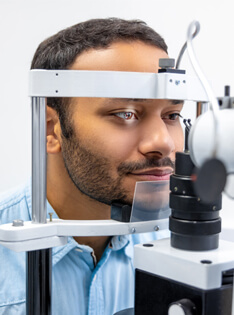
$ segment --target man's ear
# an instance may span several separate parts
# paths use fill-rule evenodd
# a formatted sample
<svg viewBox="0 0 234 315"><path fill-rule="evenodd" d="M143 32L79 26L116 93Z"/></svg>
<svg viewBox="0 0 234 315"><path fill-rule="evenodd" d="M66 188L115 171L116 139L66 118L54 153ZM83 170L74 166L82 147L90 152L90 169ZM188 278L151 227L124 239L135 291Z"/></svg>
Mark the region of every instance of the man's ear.
<svg viewBox="0 0 234 315"><path fill-rule="evenodd" d="M53 109L51 107L47 106L47 153L50 154L56 154L60 152L61 150L61 130L59 118L57 112Z"/></svg>

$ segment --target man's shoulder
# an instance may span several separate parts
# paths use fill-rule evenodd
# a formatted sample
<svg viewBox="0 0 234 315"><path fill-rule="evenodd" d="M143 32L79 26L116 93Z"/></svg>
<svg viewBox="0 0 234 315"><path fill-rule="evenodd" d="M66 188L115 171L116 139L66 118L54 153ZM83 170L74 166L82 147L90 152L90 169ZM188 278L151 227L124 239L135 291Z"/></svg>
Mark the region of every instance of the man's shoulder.
<svg viewBox="0 0 234 315"><path fill-rule="evenodd" d="M31 191L29 183L27 182L15 188L9 190L2 193L0 193L0 220L1 224L7 223L15 219L22 219L24 220L29 218L29 215L31 207Z"/></svg>

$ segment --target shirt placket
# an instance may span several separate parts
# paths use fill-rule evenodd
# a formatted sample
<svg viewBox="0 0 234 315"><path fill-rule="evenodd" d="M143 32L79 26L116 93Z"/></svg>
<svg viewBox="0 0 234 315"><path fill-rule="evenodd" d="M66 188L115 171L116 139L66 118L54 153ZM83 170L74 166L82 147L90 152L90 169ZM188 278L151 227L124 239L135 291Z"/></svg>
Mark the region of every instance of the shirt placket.
<svg viewBox="0 0 234 315"><path fill-rule="evenodd" d="M108 259L112 249L108 248L105 254L105 258L101 260L97 266L94 270L92 280L90 285L89 296L88 315L104 315L104 297L103 284L103 280L102 278L104 266Z"/></svg>

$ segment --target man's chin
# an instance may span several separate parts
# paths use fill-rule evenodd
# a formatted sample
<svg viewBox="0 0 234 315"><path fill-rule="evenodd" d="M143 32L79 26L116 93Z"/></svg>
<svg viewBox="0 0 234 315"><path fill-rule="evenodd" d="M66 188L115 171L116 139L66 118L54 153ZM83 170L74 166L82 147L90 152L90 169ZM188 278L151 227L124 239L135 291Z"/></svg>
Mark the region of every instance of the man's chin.
<svg viewBox="0 0 234 315"><path fill-rule="evenodd" d="M86 186L86 189L82 188L73 181L73 182L78 190L92 201L95 202L95 201L106 205L111 206L113 202L115 202L130 206L132 206L134 193L129 191L130 190L126 190L123 188L120 190L116 189L116 186L109 190L107 189L105 192L105 188L102 188L102 195L100 195L98 190L90 192L89 191ZM118 188L122 185L118 184ZM109 195L112 198L108 198Z"/></svg>

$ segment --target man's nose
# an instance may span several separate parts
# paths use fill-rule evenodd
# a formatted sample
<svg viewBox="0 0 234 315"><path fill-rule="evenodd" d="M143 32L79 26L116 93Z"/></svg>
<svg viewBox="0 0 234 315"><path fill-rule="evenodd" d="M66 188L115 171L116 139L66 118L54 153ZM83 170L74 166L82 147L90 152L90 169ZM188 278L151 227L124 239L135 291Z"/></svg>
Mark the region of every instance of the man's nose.
<svg viewBox="0 0 234 315"><path fill-rule="evenodd" d="M142 127L140 140L139 145L139 149L140 153L149 157L155 157L162 158L170 155L175 149L175 144L171 136L167 126L161 117L156 117L158 118L153 118L146 122L144 124Z"/></svg>

